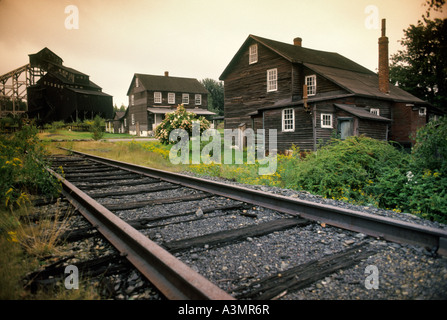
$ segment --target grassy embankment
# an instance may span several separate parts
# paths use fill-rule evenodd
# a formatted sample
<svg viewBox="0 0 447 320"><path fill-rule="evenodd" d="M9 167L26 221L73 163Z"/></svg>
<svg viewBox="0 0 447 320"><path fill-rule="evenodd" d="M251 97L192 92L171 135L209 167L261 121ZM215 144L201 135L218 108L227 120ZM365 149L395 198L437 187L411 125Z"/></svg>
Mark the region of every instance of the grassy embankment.
<svg viewBox="0 0 447 320"><path fill-rule="evenodd" d="M334 140L313 153L304 153L297 149L290 155L277 155L277 169L272 175L259 175L259 167L266 166L259 163L247 164L245 156L243 164L185 164L174 165L169 160L170 146L164 145L156 141L139 141L133 140L126 142L70 142L51 144L53 148L58 145L92 154L164 170L177 171L188 171L201 175L218 177L248 184L274 186L313 193L328 198L366 206L372 206L402 212L412 213L427 219L447 223L447 175L444 169L438 166L425 166L420 160L420 153L409 154L395 148L389 143L364 137L351 137L343 141Z"/></svg>
<svg viewBox="0 0 447 320"><path fill-rule="evenodd" d="M93 286L81 276L79 290L67 290L60 280L51 290L43 289L32 292L25 285L24 278L28 274L54 262L71 250L69 245L60 242L59 236L69 222L70 214L66 214L62 207L56 204L52 213L48 212L36 217L37 208L31 203L34 198L42 196L49 198L58 196L59 190L59 183L48 174L44 168L48 156L36 136L37 130L30 126L25 125L22 130L14 134L0 134L0 282L0 299L97 299L99 296Z"/></svg>

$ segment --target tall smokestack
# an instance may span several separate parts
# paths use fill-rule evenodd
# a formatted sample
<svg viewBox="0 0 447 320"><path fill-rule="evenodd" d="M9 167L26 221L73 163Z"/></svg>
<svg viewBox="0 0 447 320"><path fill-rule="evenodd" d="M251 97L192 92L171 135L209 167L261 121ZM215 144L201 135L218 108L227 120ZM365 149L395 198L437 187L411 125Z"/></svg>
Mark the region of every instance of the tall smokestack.
<svg viewBox="0 0 447 320"><path fill-rule="evenodd" d="M385 93L389 93L389 57L388 59L389 52L388 45L389 41L387 36L386 38L386 19L382 19L382 23L381 36L378 41L379 47L379 63L378 67L379 75L378 73L379 79L379 90Z"/></svg>

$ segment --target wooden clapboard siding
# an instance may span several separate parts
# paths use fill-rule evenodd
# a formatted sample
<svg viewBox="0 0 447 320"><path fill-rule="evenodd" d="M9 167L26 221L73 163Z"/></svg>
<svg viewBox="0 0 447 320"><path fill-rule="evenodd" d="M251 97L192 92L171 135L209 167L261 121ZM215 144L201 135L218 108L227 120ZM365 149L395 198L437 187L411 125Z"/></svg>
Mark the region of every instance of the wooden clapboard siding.
<svg viewBox="0 0 447 320"><path fill-rule="evenodd" d="M185 108L193 108L198 107L202 108L207 109L208 105L208 95L201 93L197 93L202 95L202 99L201 104L196 105L195 101L195 97L196 93L180 92L172 90L173 91L155 91L149 90L144 92L144 101L147 105L152 107L163 106L170 106L175 107L183 103L182 98L184 94L189 94L189 104L184 104ZM161 103L155 103L155 92L160 92L162 97ZM175 98L174 103L169 103L168 97L169 93L175 93Z"/></svg>
<svg viewBox="0 0 447 320"><path fill-rule="evenodd" d="M320 94L329 92L333 92L342 91L346 92L345 90L331 81L327 79L323 76L308 68L304 67L302 69L302 76L301 78L302 82L299 88L298 89L300 93L301 96L302 94L302 88L304 84L304 80L306 76L316 75L317 89L317 93Z"/></svg>
<svg viewBox="0 0 447 320"><path fill-rule="evenodd" d="M359 119L358 130L359 135L365 135L372 138L380 140L387 140L387 129L388 123L375 121L370 121Z"/></svg>
<svg viewBox="0 0 447 320"><path fill-rule="evenodd" d="M337 129L337 120L335 112L336 111L331 100L330 102L318 103L315 108L315 142L318 143L322 142L324 143L329 140L330 140L334 133ZM332 128L322 128L321 123L321 114L332 114Z"/></svg>
<svg viewBox="0 0 447 320"><path fill-rule="evenodd" d="M137 129L137 123L138 123L140 131L147 131L148 126L147 107L144 103L139 105L129 106L128 126L130 131L136 131ZM132 113L134 116L134 124L132 124Z"/></svg>
<svg viewBox="0 0 447 320"><path fill-rule="evenodd" d="M279 151L290 149L293 144L300 148L302 150L312 150L314 142L312 124L312 115L304 111L303 107L294 107L295 121L295 130L292 132L282 132L282 110L288 108L267 110L264 113L264 127L270 129L275 129L277 133L277 147ZM266 134L268 137L268 130L266 130Z"/></svg>
<svg viewBox="0 0 447 320"><path fill-rule="evenodd" d="M355 99L351 99L352 103L356 105L358 107L368 109L375 108L380 110L380 116L390 119L392 118L391 112L393 103L389 101L383 100L376 100L368 98L360 97L356 97Z"/></svg>
<svg viewBox="0 0 447 320"><path fill-rule="evenodd" d="M233 72L230 73L225 80L225 107L224 112L226 128L234 128L241 123L244 122L251 128L251 121L248 115L249 113L257 110L261 107L271 105L277 101L283 99L290 97L292 84L292 67L289 61L260 44L258 44L258 62L250 65L249 62L249 48L244 52L235 67ZM277 79L278 91L267 92L267 70L277 68L278 81Z"/></svg>

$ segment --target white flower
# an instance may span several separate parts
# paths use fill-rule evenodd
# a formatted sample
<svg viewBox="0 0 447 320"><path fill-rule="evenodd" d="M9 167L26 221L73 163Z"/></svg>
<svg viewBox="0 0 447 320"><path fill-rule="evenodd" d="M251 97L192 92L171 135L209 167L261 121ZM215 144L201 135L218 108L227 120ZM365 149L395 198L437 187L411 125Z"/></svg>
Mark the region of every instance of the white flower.
<svg viewBox="0 0 447 320"><path fill-rule="evenodd" d="M414 174L410 171L408 171L406 175L407 178L409 182L413 180L412 179L414 176Z"/></svg>

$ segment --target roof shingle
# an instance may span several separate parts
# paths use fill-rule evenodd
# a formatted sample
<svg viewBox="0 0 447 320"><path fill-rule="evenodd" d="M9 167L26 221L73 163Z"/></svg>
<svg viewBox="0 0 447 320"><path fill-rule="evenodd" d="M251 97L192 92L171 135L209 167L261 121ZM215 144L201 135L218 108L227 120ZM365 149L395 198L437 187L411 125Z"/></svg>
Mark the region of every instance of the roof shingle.
<svg viewBox="0 0 447 320"><path fill-rule="evenodd" d="M192 78L187 78L167 76L163 76L143 74L137 73L133 76L138 78L141 84L145 89L150 91L179 92L188 93L207 94L208 92L204 86L196 79ZM132 87L133 79L127 93L128 96Z"/></svg>

